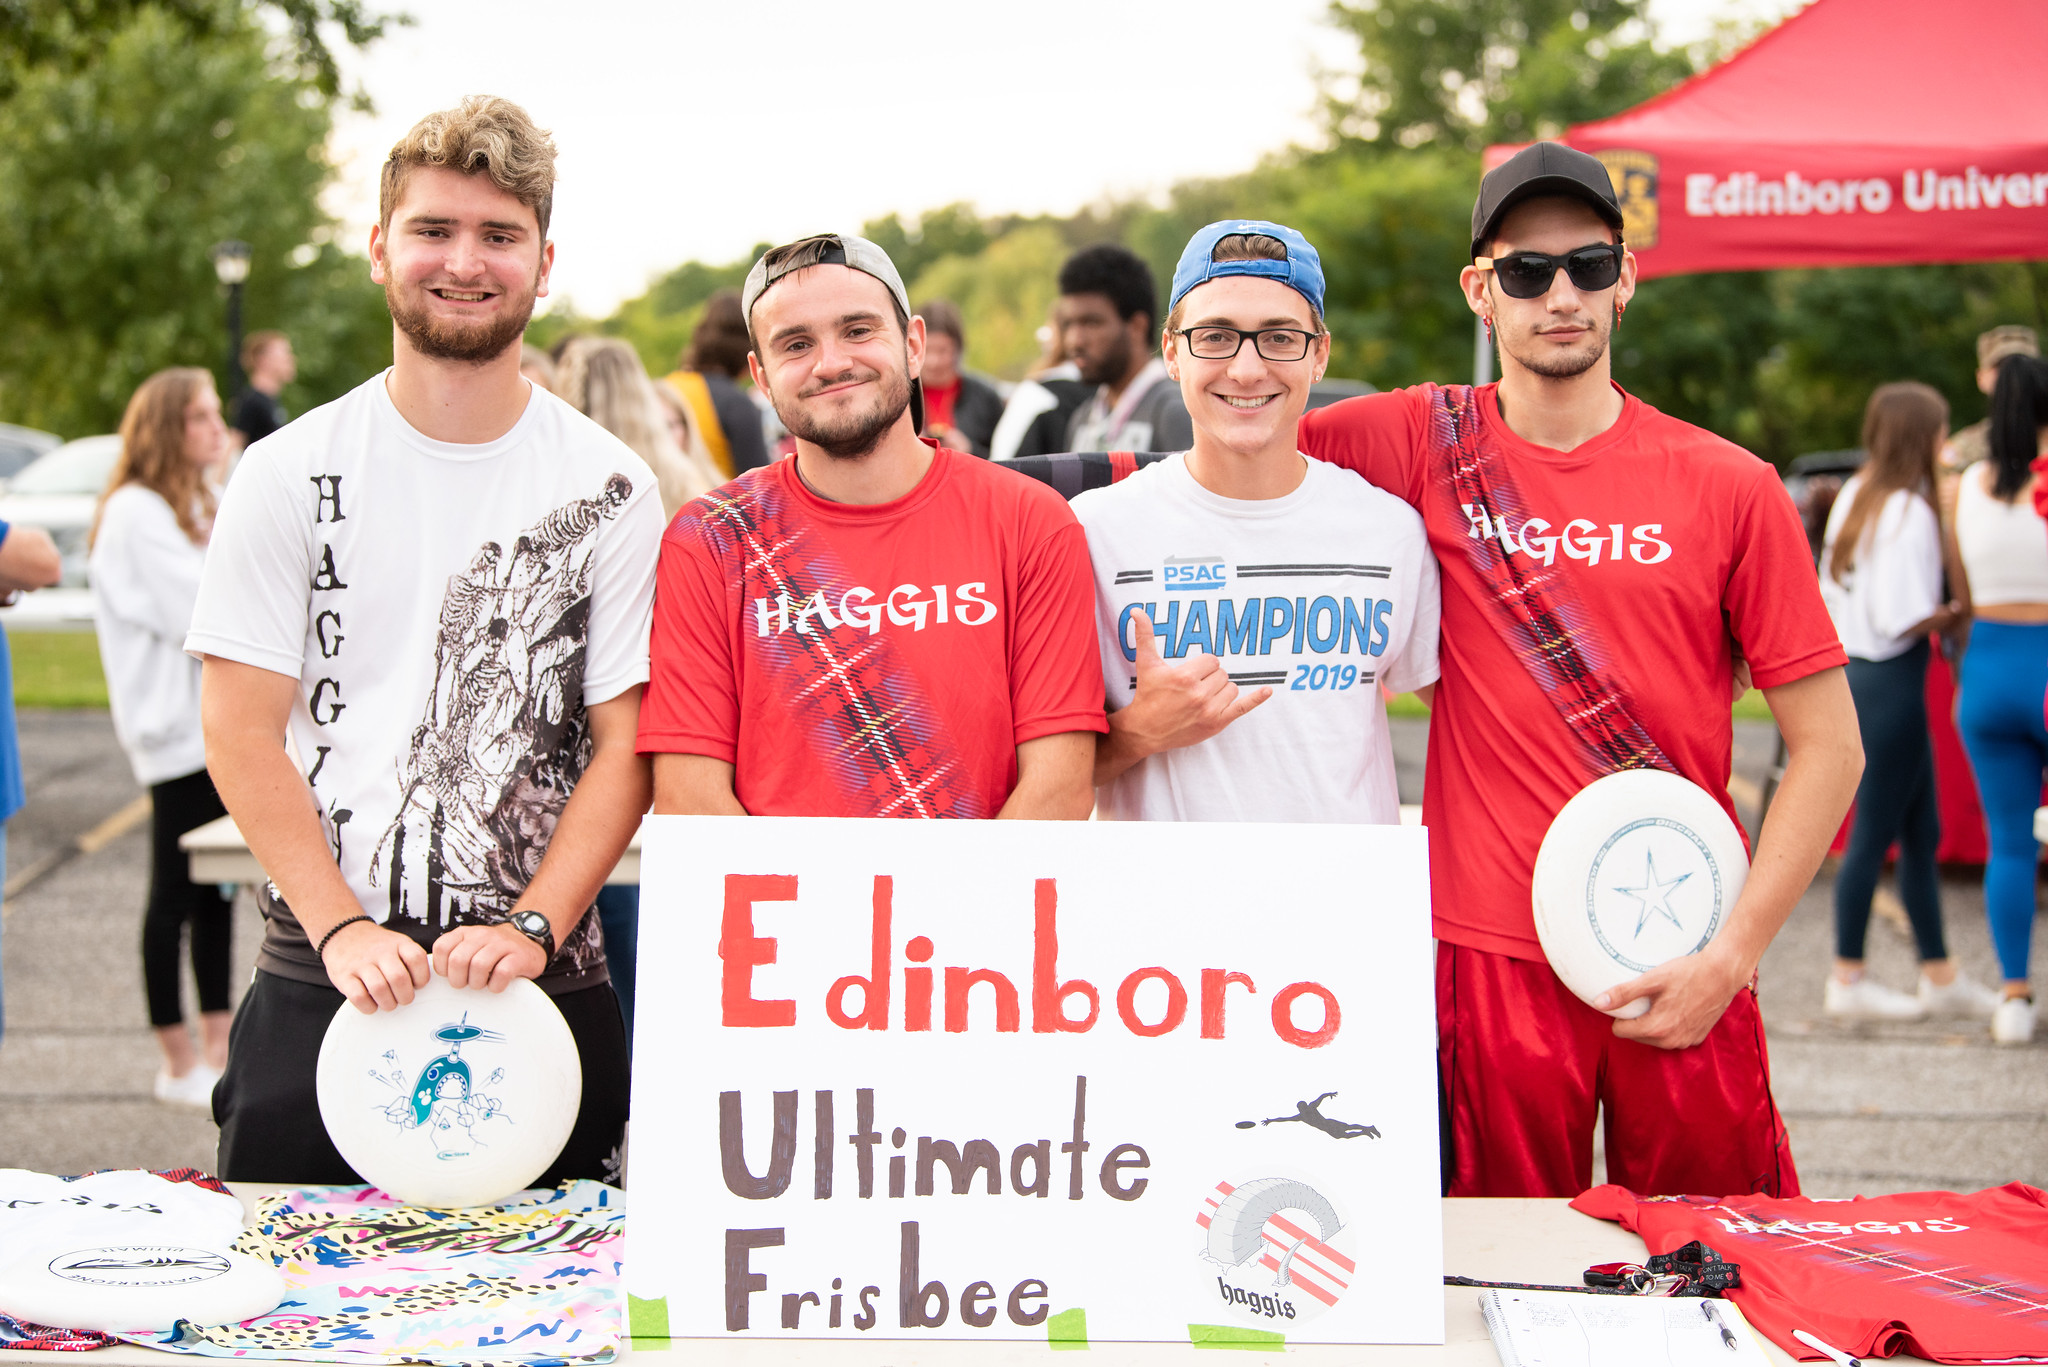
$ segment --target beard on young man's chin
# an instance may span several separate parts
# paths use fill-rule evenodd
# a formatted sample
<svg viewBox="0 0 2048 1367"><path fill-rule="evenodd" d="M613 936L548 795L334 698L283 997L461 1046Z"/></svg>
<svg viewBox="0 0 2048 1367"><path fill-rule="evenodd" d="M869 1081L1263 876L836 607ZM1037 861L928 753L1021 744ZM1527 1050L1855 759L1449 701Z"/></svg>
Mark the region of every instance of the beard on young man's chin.
<svg viewBox="0 0 2048 1367"><path fill-rule="evenodd" d="M1099 385L1112 383L1122 379L1130 367L1130 345L1127 337L1119 337L1110 349L1098 357L1076 359L1077 368L1084 383Z"/></svg>
<svg viewBox="0 0 2048 1367"><path fill-rule="evenodd" d="M883 377L886 381L874 404L864 411L827 418L805 409L801 395L786 411L778 403L777 414L794 437L821 448L830 457L856 460L872 453L885 433L893 427L909 407L910 387L906 371L896 370Z"/></svg>
<svg viewBox="0 0 2048 1367"><path fill-rule="evenodd" d="M1565 350L1531 347L1528 356L1516 348L1503 346L1524 368L1539 376L1560 379L1574 378L1593 368L1607 351L1612 323L1595 317L1590 334L1577 345Z"/></svg>
<svg viewBox="0 0 2048 1367"><path fill-rule="evenodd" d="M537 300L529 295L522 309L514 309L493 320L464 325L433 318L423 309L415 309L402 299L392 284L386 283L387 306L397 327L420 354L434 359L479 364L493 360L522 339Z"/></svg>

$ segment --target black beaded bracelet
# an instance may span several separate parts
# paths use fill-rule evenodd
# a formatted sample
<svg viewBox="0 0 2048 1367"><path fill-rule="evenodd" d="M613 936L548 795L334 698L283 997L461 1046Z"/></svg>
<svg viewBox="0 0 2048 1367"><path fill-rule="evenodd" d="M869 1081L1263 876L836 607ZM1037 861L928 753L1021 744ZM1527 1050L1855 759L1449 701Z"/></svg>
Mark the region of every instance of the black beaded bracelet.
<svg viewBox="0 0 2048 1367"><path fill-rule="evenodd" d="M327 945L340 930L351 924L358 922L374 921L374 917L359 913L337 923L326 932L315 947L316 957L324 959L324 951Z"/></svg>

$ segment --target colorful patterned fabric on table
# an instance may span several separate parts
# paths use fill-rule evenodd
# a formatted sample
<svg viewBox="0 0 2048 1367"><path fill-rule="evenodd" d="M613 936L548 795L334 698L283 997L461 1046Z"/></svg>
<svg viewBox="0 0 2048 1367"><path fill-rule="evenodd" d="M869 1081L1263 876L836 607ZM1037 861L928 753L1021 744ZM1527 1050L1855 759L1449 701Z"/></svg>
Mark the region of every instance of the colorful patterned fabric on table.
<svg viewBox="0 0 2048 1367"><path fill-rule="evenodd" d="M236 1325L133 1336L134 1343L207 1356L354 1363L392 1362L563 1367L609 1363L617 1352L623 1326L619 1268L623 1248L624 1196L616 1189L586 1179L553 1190L526 1192L498 1206L448 1212L404 1205L373 1187L331 1187L288 1190L265 1199L236 1247L254 1256L272 1258L286 1279L287 1297L274 1313Z"/></svg>

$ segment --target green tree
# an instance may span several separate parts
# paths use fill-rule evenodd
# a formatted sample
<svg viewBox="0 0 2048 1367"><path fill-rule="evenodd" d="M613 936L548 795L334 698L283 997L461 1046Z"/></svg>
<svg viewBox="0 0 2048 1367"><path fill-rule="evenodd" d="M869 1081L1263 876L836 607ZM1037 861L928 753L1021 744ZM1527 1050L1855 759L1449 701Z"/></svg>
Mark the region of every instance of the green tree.
<svg viewBox="0 0 2048 1367"><path fill-rule="evenodd" d="M0 102L0 234L13 248L0 280L0 415L70 435L112 429L134 387L152 371L173 363L221 367L225 350L223 308L207 251L213 242L239 236L255 247L244 312L249 326L286 328L302 356L301 383L290 398L296 408L334 396L389 360L389 321L362 259L337 248L317 197L332 173L324 151L332 103L317 78L291 61L279 65L275 43L249 8L235 8L202 34L175 12L143 4L101 40L93 61L17 65L14 93Z"/></svg>
<svg viewBox="0 0 2048 1367"><path fill-rule="evenodd" d="M1329 91L1325 108L1333 134L1384 149L1436 146L1478 151L1490 143L1528 141L1555 136L1571 123L1616 113L1693 73L1692 54L1656 48L1643 0L1332 0L1329 21L1358 40L1362 63L1354 88Z"/></svg>
<svg viewBox="0 0 2048 1367"><path fill-rule="evenodd" d="M76 72L101 59L114 37L147 11L171 21L193 40L203 41L236 33L247 18L241 0L0 0L0 100L13 94L26 71L42 66ZM340 94L339 71L329 33L337 31L347 44L361 48L381 37L389 25L411 23L408 15L376 13L358 0L262 0L262 7L280 19L290 38L282 55L327 98Z"/></svg>
<svg viewBox="0 0 2048 1367"><path fill-rule="evenodd" d="M887 251L905 282L918 278L930 265L945 257L971 257L981 252L1006 225L985 223L970 204L956 203L925 212L907 226L896 212L862 225L859 233Z"/></svg>
<svg viewBox="0 0 2048 1367"><path fill-rule="evenodd" d="M691 261L667 273L642 295L622 303L609 318L593 322L556 310L537 322L528 337L539 345L548 346L569 332L590 331L624 338L634 345L649 373L658 377L674 370L710 296L720 290L740 288L753 261L774 244L760 244L742 260L717 266Z"/></svg>
<svg viewBox="0 0 2048 1367"><path fill-rule="evenodd" d="M948 298L961 309L967 336L967 362L973 369L1006 378L1019 378L1041 352L1035 331L1045 322L1056 292L1057 271L1070 250L1055 226L1039 222L1008 232L973 254L950 255L931 262L911 283L913 305L934 297Z"/></svg>

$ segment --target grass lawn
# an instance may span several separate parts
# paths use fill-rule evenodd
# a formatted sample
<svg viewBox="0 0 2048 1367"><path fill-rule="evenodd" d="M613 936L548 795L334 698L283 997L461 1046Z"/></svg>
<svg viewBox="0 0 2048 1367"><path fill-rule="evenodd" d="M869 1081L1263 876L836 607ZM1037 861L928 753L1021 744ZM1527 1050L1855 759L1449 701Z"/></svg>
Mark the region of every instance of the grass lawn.
<svg viewBox="0 0 2048 1367"><path fill-rule="evenodd" d="M95 635L88 631L20 631L7 633L12 659L16 706L20 708L105 708L109 701Z"/></svg>
<svg viewBox="0 0 2048 1367"><path fill-rule="evenodd" d="M1739 721L1772 721L1771 715L1762 694L1753 688L1733 704L1733 717ZM1405 717L1416 718L1427 717L1429 711L1414 694L1403 694L1389 700L1387 709L1389 717Z"/></svg>

